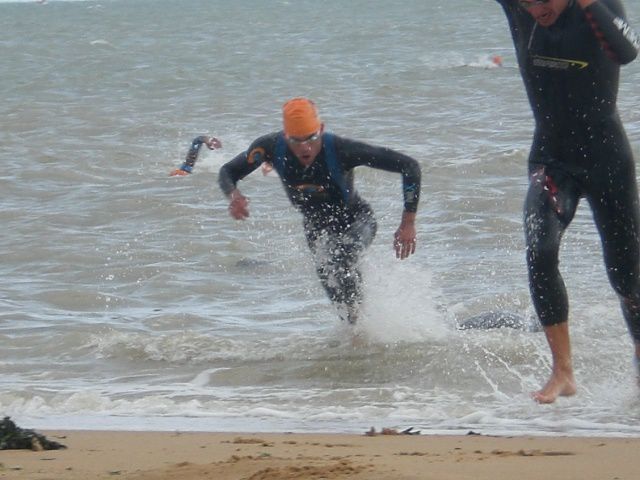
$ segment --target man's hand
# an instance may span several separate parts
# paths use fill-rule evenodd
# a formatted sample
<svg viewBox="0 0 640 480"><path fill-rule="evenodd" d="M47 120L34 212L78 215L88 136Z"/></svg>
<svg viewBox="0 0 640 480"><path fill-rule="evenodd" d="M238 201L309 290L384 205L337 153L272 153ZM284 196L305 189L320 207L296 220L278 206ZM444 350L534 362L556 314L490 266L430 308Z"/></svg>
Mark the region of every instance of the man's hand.
<svg viewBox="0 0 640 480"><path fill-rule="evenodd" d="M416 245L415 213L403 212L402 221L394 236L394 247L396 254L396 258L403 260L409 257L410 255L415 253Z"/></svg>
<svg viewBox="0 0 640 480"><path fill-rule="evenodd" d="M249 212L248 208L249 200L241 194L239 190L236 189L232 191L230 197L229 212L231 216L235 219L239 220L243 220L249 217Z"/></svg>

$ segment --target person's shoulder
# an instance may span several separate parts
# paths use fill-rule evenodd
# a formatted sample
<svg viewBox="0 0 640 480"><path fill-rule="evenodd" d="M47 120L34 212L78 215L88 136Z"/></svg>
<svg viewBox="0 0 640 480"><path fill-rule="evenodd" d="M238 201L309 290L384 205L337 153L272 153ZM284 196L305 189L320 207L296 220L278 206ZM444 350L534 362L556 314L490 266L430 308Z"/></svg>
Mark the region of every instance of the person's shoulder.
<svg viewBox="0 0 640 480"><path fill-rule="evenodd" d="M343 149L351 150L364 148L370 145L362 141L358 140L352 138L339 135L332 132L326 132L326 134L331 136L336 147L336 149L342 150Z"/></svg>
<svg viewBox="0 0 640 480"><path fill-rule="evenodd" d="M354 166L367 164L376 158L388 158L398 153L388 147L372 143L365 140L355 139L348 137L334 136L334 143L336 152L343 161Z"/></svg>
<svg viewBox="0 0 640 480"><path fill-rule="evenodd" d="M265 150L270 150L274 149L278 138L282 132L272 132L259 137L252 142L248 150L252 150L257 148L261 148Z"/></svg>

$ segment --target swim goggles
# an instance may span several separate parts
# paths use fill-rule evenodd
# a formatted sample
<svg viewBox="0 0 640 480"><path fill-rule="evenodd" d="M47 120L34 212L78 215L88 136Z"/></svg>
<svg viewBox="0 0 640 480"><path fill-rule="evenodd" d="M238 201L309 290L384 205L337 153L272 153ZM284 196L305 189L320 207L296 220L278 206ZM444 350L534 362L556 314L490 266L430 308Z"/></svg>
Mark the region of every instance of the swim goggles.
<svg viewBox="0 0 640 480"><path fill-rule="evenodd" d="M550 2L550 0L519 0L518 3L521 7L528 10L536 6L542 5L546 4Z"/></svg>
<svg viewBox="0 0 640 480"><path fill-rule="evenodd" d="M287 142L291 145L304 145L318 140L321 136L321 131L318 131L314 133L307 137L302 139L294 137L287 137Z"/></svg>

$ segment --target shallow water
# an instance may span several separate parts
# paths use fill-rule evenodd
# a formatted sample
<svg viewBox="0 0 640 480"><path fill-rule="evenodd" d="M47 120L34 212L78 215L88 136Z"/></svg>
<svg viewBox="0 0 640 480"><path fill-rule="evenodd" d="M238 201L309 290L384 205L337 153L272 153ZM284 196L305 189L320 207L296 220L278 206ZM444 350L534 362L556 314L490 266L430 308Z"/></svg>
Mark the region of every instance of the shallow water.
<svg viewBox="0 0 640 480"><path fill-rule="evenodd" d="M31 2L0 2L1 126L0 220L5 232L0 238L0 413L33 427L213 430L363 431L371 427L413 427L426 432L461 432L626 435L640 434L640 400L633 376L630 344L613 291L608 288L596 232L584 205L566 235L561 264L571 299L573 347L580 395L546 407L533 404L528 394L545 380L551 359L541 334L516 330L457 331L456 321L491 309L532 316L524 263L521 210L526 184L526 161L532 126L503 13L494 1L455 0L446 6L417 1L318 2L155 0L50 2L42 5ZM419 218L419 251L408 262L395 261L390 244L402 211L398 176L364 169L357 173L357 187L376 211L380 231L365 261L367 303L364 319L354 332L340 323L319 286L303 238L298 214L289 206L276 177L255 173L241 185L251 199L252 217L244 223L231 220L217 185L217 169L260 135L279 129L280 104L294 95L308 95L317 101L328 128L340 134L397 149L416 157L423 167L423 192ZM640 63L624 67L619 106L636 156L640 155L640 116L635 86L640 82ZM203 151L192 176L169 179L168 172L180 164L193 136L210 133L224 141L222 151ZM640 7L626 1L631 23L640 26ZM494 53L504 58L503 68L490 68Z"/></svg>

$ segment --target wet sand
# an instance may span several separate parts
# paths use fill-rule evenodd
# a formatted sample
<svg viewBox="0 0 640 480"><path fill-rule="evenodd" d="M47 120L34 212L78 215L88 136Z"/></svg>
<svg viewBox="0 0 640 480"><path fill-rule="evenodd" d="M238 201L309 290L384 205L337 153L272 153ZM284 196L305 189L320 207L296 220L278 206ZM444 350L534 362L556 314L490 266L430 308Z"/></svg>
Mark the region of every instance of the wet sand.
<svg viewBox="0 0 640 480"><path fill-rule="evenodd" d="M360 434L210 433L88 431L42 431L47 438L65 444L68 449L47 451L7 450L0 451L0 478L16 480L72 480L105 479L156 480L180 479L251 480L314 479L397 480L422 479L527 480L552 479L635 480L640 470L640 439L632 438L493 436L476 435L454 436L428 435Z"/></svg>

